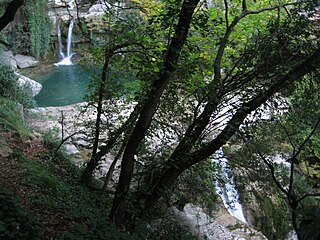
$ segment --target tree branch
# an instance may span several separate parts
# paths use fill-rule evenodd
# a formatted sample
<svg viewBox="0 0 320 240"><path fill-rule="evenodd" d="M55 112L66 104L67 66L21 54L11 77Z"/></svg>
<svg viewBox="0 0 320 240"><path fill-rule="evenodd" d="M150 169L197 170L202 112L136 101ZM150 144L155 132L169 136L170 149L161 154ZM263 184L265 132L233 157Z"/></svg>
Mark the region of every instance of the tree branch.
<svg viewBox="0 0 320 240"><path fill-rule="evenodd" d="M228 12L228 4L227 0L224 0L225 10L225 14L226 28L227 30L229 27Z"/></svg>

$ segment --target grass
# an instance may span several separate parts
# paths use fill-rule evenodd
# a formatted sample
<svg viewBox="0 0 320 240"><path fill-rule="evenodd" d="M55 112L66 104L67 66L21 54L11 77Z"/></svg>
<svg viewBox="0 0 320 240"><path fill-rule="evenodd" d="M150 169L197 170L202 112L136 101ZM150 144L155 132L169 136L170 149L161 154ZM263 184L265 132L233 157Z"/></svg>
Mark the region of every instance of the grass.
<svg viewBox="0 0 320 240"><path fill-rule="evenodd" d="M60 151L56 152L54 151L56 144L53 138L50 140L48 135L43 138L50 148L39 160L32 160L20 153L16 153L17 157L19 158L27 172L27 180L37 192L34 201L37 204L56 211L64 213L68 220L78 223L75 229L71 229L62 236L61 239L75 239L79 240L84 239L130 239L134 238L126 233L119 232L113 225L108 222L108 211L110 208L112 199L99 191L90 189L80 183L80 178L81 170L70 162L69 156Z"/></svg>
<svg viewBox="0 0 320 240"><path fill-rule="evenodd" d="M69 156L59 151L54 150L58 143L50 132L44 136L45 143L49 148L40 160L32 160L21 154L18 154L18 158L22 161L23 166L27 171L27 180L35 189L37 193L34 199L35 203L58 212L63 212L68 220L77 223L73 229L70 229L61 236L61 240L89 240L93 239L100 240L130 240L165 239L174 240L176 239L189 240L197 239L181 228L169 227L167 234L161 237L155 232L151 233L145 223L140 224L133 236L125 232L119 232L108 220L108 211L111 207L112 199L108 195L104 194L99 191L90 189L80 183L80 178L81 170L70 162ZM162 232L164 230L159 226Z"/></svg>
<svg viewBox="0 0 320 240"><path fill-rule="evenodd" d="M112 198L100 191L90 189L80 183L81 170L70 161L70 156L60 151L56 151L59 142L54 136L54 132L52 131L43 135L45 146L44 153L36 159L32 159L24 154L19 150L15 150L11 157L18 160L23 169L25 169L27 186L36 193L31 201L37 206L47 212L42 216L54 220L56 213L62 213L63 217L63 221L58 220L54 221L62 226L56 234L61 236L56 240L108 240L112 239L117 240L164 239L197 239L184 231L169 228L169 233L165 234L165 238L161 237L156 232L150 233L150 229L146 228L147 223L141 223L137 231L132 235L125 232L119 232L114 225L109 222L108 217L109 211L111 207ZM10 214L15 214L19 217L13 219L21 219L29 230L24 232L16 232L17 226L25 226L17 220L12 221L0 216L0 239L5 236L5 239L40 239L40 233L46 228L45 224L40 225L32 216L28 217L28 213L22 209L18 208L20 204L19 200L13 199L4 194L3 200L13 202L14 210L10 210ZM31 136L31 132L21 119L16 103L10 100L0 97L0 126L7 131L15 131L24 136ZM7 203L3 204L0 193L0 206L7 206ZM71 223L69 227L61 225L67 223ZM7 212L2 216L9 216ZM62 235L60 230L65 231ZM47 214L52 212L52 216ZM32 227L28 227L29 222Z"/></svg>

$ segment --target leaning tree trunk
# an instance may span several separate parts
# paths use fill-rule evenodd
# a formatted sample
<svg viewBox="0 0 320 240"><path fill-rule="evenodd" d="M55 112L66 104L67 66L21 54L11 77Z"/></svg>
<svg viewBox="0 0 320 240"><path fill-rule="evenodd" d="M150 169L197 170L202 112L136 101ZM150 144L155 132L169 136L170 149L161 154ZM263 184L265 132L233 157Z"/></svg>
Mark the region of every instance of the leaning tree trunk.
<svg viewBox="0 0 320 240"><path fill-rule="evenodd" d="M147 190L143 193L138 193L136 197L135 206L139 210L139 214L138 218L144 217L160 198L163 192L170 188L181 173L197 163L208 158L213 154L229 140L239 128L242 123L249 114L268 100L271 96L280 91L289 84L300 79L307 74L320 66L320 48L314 54L294 68L289 72L277 81L266 90L259 93L249 101L243 104L237 111L229 121L225 128L223 130L217 137L200 149L194 152L186 150L185 144L190 144L189 142L183 139L178 146L164 166L162 171L157 178L154 179L150 185L143 187ZM196 126L202 119L200 115L192 125Z"/></svg>
<svg viewBox="0 0 320 240"><path fill-rule="evenodd" d="M175 71L180 52L185 42L189 29L193 13L200 0L184 0L179 16L179 21L174 36L171 40L163 65L163 68L158 79L153 82L145 104L141 110L140 115L129 139L123 155L119 179L109 219L119 227L123 224L124 217L127 210L126 205L126 201L129 189L133 174L134 162L135 164L134 156L137 151L137 149L144 137L146 132L150 125L153 116L159 103L162 94L170 79L171 74Z"/></svg>

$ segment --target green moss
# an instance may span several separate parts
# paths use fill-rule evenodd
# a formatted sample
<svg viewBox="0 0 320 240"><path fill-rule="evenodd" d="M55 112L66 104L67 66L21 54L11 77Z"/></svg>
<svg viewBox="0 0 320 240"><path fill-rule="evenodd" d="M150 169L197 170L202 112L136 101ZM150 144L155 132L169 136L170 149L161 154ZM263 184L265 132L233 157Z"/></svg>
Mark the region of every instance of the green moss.
<svg viewBox="0 0 320 240"><path fill-rule="evenodd" d="M47 52L49 48L50 42L50 33L52 24L48 15L48 5L47 1L43 0L28 0L26 7L26 13L28 25L28 29L30 37L30 53L34 55L36 58L44 56Z"/></svg>

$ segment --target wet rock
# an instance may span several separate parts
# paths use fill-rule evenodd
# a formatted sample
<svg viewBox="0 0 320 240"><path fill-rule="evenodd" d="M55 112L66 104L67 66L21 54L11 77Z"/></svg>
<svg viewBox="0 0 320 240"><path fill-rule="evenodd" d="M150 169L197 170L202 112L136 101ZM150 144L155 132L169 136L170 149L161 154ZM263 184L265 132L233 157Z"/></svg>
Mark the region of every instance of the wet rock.
<svg viewBox="0 0 320 240"><path fill-rule="evenodd" d="M217 216L214 218L207 215L202 209L191 204L186 204L182 212L177 209L178 208L173 207L170 209L175 217L181 224L186 226L190 229L193 234L197 235L200 239L217 240L248 240L246 239L255 240L267 240L267 238L261 233L249 227L248 225L244 224L228 214L229 213L217 213Z"/></svg>

